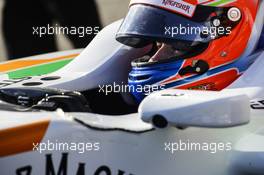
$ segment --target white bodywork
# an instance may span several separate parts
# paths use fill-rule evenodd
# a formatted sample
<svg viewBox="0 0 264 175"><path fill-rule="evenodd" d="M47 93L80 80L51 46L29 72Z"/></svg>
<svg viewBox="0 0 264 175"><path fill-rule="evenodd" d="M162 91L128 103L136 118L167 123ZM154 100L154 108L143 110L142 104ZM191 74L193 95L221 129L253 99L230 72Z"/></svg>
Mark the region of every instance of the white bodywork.
<svg viewBox="0 0 264 175"><path fill-rule="evenodd" d="M42 76L34 77L28 80L23 81L9 86L10 87L23 87L23 83L34 82L42 82L42 87L48 87L59 88L69 90L74 90L79 91L97 88L101 85L106 85L111 84L114 82L118 83L127 82L127 75L130 70L131 63L134 59L142 56L151 50L151 46L141 49L136 49L123 45L119 43L115 40L115 34L118 29L120 25L121 21L117 21L103 29L95 38L84 50L80 55L62 69L58 71L48 75L49 76L60 76L62 79L51 81L41 81L41 78L48 76Z"/></svg>
<svg viewBox="0 0 264 175"><path fill-rule="evenodd" d="M189 126L204 127L214 127L218 128L223 127L231 127L248 123L250 120L250 101L247 95L243 94L239 94L235 91L226 91L222 93L214 92L178 90L167 90L152 94L142 102L139 109L139 113L144 121L148 122L152 122L153 116L158 115L164 116L168 120L171 125L181 127Z"/></svg>

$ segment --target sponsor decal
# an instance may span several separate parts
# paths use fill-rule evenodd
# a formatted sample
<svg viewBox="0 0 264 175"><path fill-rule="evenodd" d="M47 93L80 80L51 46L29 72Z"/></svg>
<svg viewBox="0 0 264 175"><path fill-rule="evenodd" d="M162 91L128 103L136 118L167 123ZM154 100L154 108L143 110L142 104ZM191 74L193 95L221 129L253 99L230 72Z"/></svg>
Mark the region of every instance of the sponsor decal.
<svg viewBox="0 0 264 175"><path fill-rule="evenodd" d="M181 94L173 93L175 94L170 93L172 94L163 94L160 96L167 97L181 97L185 95L186 94Z"/></svg>
<svg viewBox="0 0 264 175"><path fill-rule="evenodd" d="M254 100L252 100L251 103L251 108L257 110L263 110L264 108L264 100L258 99Z"/></svg>
<svg viewBox="0 0 264 175"><path fill-rule="evenodd" d="M69 169L68 170L69 160L69 154L67 153L62 153L62 157L60 161L61 162L58 162L54 163L53 159L52 154L48 154L46 155L45 170L43 173L47 175L68 175ZM114 169L106 165L100 165L102 166L97 166L93 168L92 174L90 172L89 175L133 175L133 174L127 172L119 169ZM21 167L16 169L16 175L32 175L35 168L31 165L26 165L28 166ZM75 173L73 174L80 175L88 175L86 167L87 166L85 162L77 162L78 165Z"/></svg>
<svg viewBox="0 0 264 175"><path fill-rule="evenodd" d="M14 79L4 80L0 81L0 88L6 87L14 84L20 83L27 80L31 79L31 77L26 77L24 78Z"/></svg>
<svg viewBox="0 0 264 175"><path fill-rule="evenodd" d="M216 90L215 85L215 83L207 83L203 84L195 86L188 88L190 90Z"/></svg>
<svg viewBox="0 0 264 175"><path fill-rule="evenodd" d="M190 11L191 7L191 5L185 3L184 5L183 1L181 2L180 2L173 0L162 0L162 4L164 4L166 6L174 7L180 10L186 11L185 12L185 14L191 14L194 13Z"/></svg>
<svg viewBox="0 0 264 175"><path fill-rule="evenodd" d="M155 6L172 11L190 17L192 17L195 11L196 7L196 5L194 5L185 1L181 0L131 0L130 5L137 4L139 3L151 5Z"/></svg>
<svg viewBox="0 0 264 175"><path fill-rule="evenodd" d="M191 17L194 15L196 8L197 5L203 5L219 7L217 6L222 6L238 1L236 0L131 0L130 5L137 4L146 4L156 6L162 8L164 8L171 11L179 13L186 16Z"/></svg>

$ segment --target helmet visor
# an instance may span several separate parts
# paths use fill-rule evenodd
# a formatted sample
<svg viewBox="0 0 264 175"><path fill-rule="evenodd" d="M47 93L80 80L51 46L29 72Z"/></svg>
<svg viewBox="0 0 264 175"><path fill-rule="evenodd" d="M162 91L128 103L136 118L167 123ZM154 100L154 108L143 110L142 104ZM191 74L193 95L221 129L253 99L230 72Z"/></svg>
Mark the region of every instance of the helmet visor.
<svg viewBox="0 0 264 175"><path fill-rule="evenodd" d="M211 35L204 35L204 30L209 31L210 26L210 22L195 22L183 16L164 10L154 7L140 4L136 4L131 6L129 11L118 31L116 37L117 40L122 43L134 47L142 47L147 45L155 41L169 43L173 42L178 41L199 42L206 43L215 38Z"/></svg>

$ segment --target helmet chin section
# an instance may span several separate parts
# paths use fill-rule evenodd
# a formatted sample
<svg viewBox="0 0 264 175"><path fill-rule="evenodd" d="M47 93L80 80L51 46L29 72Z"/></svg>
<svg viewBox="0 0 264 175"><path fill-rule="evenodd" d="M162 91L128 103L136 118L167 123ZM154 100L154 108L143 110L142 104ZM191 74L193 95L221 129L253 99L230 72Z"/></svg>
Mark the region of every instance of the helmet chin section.
<svg viewBox="0 0 264 175"><path fill-rule="evenodd" d="M180 60L167 62L163 63L159 62L158 63L152 62L142 61L142 59L146 59L148 57L136 59L132 64L132 69L130 73L129 74L128 82L130 90L130 91L135 98L137 102L141 102L147 95L155 91L157 91L165 89L165 86L164 86L158 83L172 76L177 73L181 66L184 61L185 60Z"/></svg>

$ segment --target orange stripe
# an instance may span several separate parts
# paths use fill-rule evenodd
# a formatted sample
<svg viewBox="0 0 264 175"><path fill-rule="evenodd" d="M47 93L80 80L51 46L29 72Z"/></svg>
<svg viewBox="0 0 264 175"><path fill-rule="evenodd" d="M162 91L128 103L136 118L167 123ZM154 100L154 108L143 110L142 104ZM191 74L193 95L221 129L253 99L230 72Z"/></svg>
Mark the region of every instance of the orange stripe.
<svg viewBox="0 0 264 175"><path fill-rule="evenodd" d="M60 60L63 60L69 58L73 58L79 55L80 54L71 54L73 55L64 56L48 59L32 60L20 60L8 62L1 64L0 65L0 72L5 72L18 69L41 64L48 63Z"/></svg>
<svg viewBox="0 0 264 175"><path fill-rule="evenodd" d="M46 121L41 121L25 125L7 129L3 130L0 130L0 157L8 156L24 152L31 151L34 149L33 143L40 143L44 136L49 125L49 120L44 120Z"/></svg>

